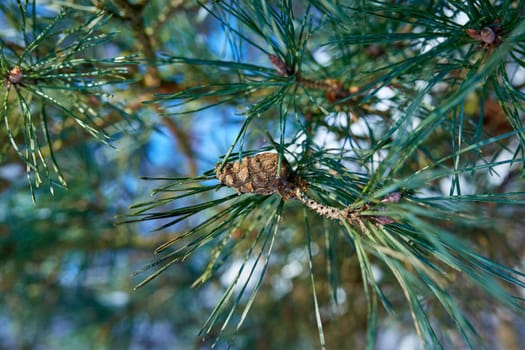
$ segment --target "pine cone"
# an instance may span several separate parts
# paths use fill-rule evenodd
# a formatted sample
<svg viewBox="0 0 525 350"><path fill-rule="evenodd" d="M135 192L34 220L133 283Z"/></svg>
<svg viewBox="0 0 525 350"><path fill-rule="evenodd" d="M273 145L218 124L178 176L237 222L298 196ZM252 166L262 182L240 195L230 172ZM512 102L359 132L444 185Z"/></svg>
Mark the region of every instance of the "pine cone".
<svg viewBox="0 0 525 350"><path fill-rule="evenodd" d="M290 171L289 166L284 157L282 160L280 174L277 176L277 171L279 154L267 152L258 154L254 156L245 158L240 162L226 163L222 169L219 169L220 165L217 165L215 169L216 175L220 182L229 187L235 188L238 192L245 193L251 193L268 195L280 191L287 183Z"/></svg>

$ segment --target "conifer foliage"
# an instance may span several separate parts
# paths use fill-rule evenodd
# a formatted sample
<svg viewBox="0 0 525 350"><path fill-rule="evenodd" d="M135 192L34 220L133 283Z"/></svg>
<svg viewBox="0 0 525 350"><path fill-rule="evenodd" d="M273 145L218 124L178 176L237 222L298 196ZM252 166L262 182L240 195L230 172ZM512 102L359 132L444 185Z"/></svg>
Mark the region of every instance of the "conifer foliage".
<svg viewBox="0 0 525 350"><path fill-rule="evenodd" d="M30 185L43 183L67 185L54 154L54 141L64 137L68 120L81 132L111 145L112 137L104 129L112 116L150 126L152 117L172 120L181 149L187 150L188 160L207 151L192 150L181 126L198 122L199 115L225 110L240 122L226 150L201 175L147 176L144 182L155 183L154 198L135 203L119 222L128 225L152 222L158 231L169 233L169 239L156 248L157 257L136 275L147 273L136 287L143 287L175 266L206 257L207 262L192 286L211 284L232 266L239 266L202 328L200 336L212 346L225 342L236 348L250 331L250 314L265 306L256 296L268 296L279 270L298 248L306 258L294 262L304 266L302 275L308 282L312 318L307 321L317 329L313 347L336 348L341 341L332 329L345 329L343 313L352 319L352 309L345 309L341 294L357 298L346 303L357 308L353 316L367 318L363 341L352 340L351 344L373 349L390 324L410 322L425 349L468 347L475 349L495 341L482 330L481 314L501 309L518 315L523 313L525 280L523 271L525 183L523 177L525 142L525 3L521 1L408 1L262 0L196 1L185 8L159 1L89 1L64 7L55 17L42 19L34 1L0 5L5 17L16 23L20 38L0 37L0 72L3 77L1 138L4 158L15 153L25 164ZM204 18L220 29L206 33L224 38L222 49L185 46L144 28L145 24L177 16L177 10L200 13L192 18L194 27L202 23L195 18ZM93 48L111 43L117 35L105 29L114 21L130 28L138 39L146 35L139 54L106 58ZM138 80L143 96L140 113L133 113L122 99L123 85L137 89ZM217 116L213 129L226 129L227 125Z"/></svg>

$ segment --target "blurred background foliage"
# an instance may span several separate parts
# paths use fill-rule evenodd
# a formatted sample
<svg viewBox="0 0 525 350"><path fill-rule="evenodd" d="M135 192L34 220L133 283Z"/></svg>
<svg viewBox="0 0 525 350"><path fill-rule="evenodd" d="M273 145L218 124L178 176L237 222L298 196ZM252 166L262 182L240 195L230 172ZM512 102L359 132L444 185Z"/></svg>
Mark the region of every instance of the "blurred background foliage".
<svg viewBox="0 0 525 350"><path fill-rule="evenodd" d="M392 208L394 215L429 215L409 210L443 206L443 214L471 203L477 218L453 221L436 216L433 224L467 239L481 255L520 271L525 254L524 183L522 178L525 45L522 1L402 1L380 2L314 0L273 2L150 0L9 0L0 2L0 35L2 86L0 142L0 349L208 349L222 330L213 328L206 337L199 336L201 328L233 281L241 262L238 254L220 266L219 273L197 289L190 286L203 274L214 248L205 246L182 264L176 264L139 290L132 289L142 280L133 275L152 260L153 251L170 238L195 226L202 218L190 218L159 230L170 218L116 225L128 215L131 204L151 201L151 192L174 177L193 177L211 170L241 133L241 148L259 150L270 145L331 154L323 160L327 169L342 169L346 166L367 169L371 188L381 188L380 181L393 178L390 169L423 195L406 207ZM225 329L216 348L257 349L319 349L321 335L330 349L365 348L369 332L369 303L363 290L363 271L355 249L340 232L339 224L309 215L310 232L306 232L301 204L293 203L285 207L278 237L259 292L240 330ZM525 325L522 315L498 305L458 271L450 273L447 292L461 300L462 309L489 349L518 349L525 338ZM378 281L396 313L380 307L376 349L421 349L405 298L394 277L377 258L372 264L374 280ZM422 293L418 295L447 350L463 347L455 326L435 300ZM212 193L171 203L167 192L154 198L166 200L167 211L215 198ZM257 237L248 224L231 233L241 252L250 248L244 237ZM310 170L317 165L298 159L301 174L312 181L330 181ZM406 146L407 161L386 157L385 168L378 165L378 154L402 155ZM498 38L489 42L481 38L481 30L490 24ZM445 171L446 176L415 176L427 168ZM511 294L524 296L520 283L504 286ZM313 265L318 306L314 304L309 263ZM343 144L356 154L337 156ZM322 318L323 332L319 333L315 312ZM157 181L143 181L140 177L166 177ZM457 195L457 203L446 196Z"/></svg>

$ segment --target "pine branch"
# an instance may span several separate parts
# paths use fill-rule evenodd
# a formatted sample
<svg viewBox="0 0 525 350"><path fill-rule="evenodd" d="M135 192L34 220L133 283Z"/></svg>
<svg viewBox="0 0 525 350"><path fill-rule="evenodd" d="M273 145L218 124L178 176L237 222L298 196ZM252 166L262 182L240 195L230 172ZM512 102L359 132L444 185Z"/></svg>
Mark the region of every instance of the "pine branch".
<svg viewBox="0 0 525 350"><path fill-rule="evenodd" d="M105 121L104 110L108 108L118 112L120 108L107 100L113 84L126 82L127 70L124 66L131 63L130 58L120 57L100 59L86 57L85 53L95 47L105 45L112 39L112 34L99 34L99 30L110 18L101 11L90 18L85 25L62 29L69 21L66 10L49 22L48 26L39 32L29 31L24 25L28 15L25 8L21 6L19 14L26 40L25 47L17 49L2 44L0 55L0 69L3 76L2 120L5 127L2 137L8 139L12 149L26 165L28 180L38 188L46 178L49 182L51 192L56 184L66 187L66 181L54 156L53 139L56 133L50 130L50 123L63 119L73 120L78 126L93 137L106 144L110 138L100 127ZM119 113L121 117L127 117L127 113ZM40 53L47 52L46 56Z"/></svg>
<svg viewBox="0 0 525 350"><path fill-rule="evenodd" d="M109 98L129 76L128 66L139 62L129 57L95 58L90 53L116 40L105 28L110 17L99 11L81 25L68 17L83 5L70 3L71 11L37 22L34 1L0 6L5 18L22 33L17 41L1 36L0 71L2 75L2 152L16 153L26 166L29 183L38 187L44 180L66 185L55 153L67 139L60 137L73 126L82 132L80 143L91 137L108 144L111 137L106 131L108 109L124 117L148 96L147 106L162 116L189 156L193 148L175 118L220 106L230 107L246 117L225 155L203 176L157 179L169 183L155 190L153 199L133 206L125 223L152 221L159 231L173 230L186 222L195 223L185 231L172 235L154 251L159 257L142 270L153 270L136 288L144 286L172 266L185 262L202 252L210 257L193 286L209 282L236 258L241 266L203 327L200 335L211 338L213 347L223 336L235 340L246 321L280 247L288 245L288 235L304 243L315 321L321 347L329 346L322 292L336 304L337 291L345 285L337 272L345 268L341 261L354 261L362 291L362 308L368 312L367 347L374 347L381 315L408 309L416 332L426 348L447 348L452 342L449 327L462 337L465 345L475 349L483 344L469 314L470 300L462 300L460 288L473 288L483 295L482 301L522 312L523 273L514 268L508 236L523 231L523 186L517 174L523 170L525 138L522 122L525 100L519 75L525 70L523 1L463 1L407 3L378 1L338 3L332 1L314 0L302 5L290 0L278 2L233 0L201 3L202 12L224 29L230 50L226 58L203 52L156 55L164 40L149 29L163 27L167 19L159 15L149 24L147 12L159 3L119 1L104 4L113 17L133 29L135 44L141 44L147 71L136 70L145 87L155 87L156 96L143 91L125 108L109 103ZM312 252L317 245L325 247L327 287L314 264L323 258ZM178 73L177 80L162 77L163 70ZM180 2L173 2L166 10L167 17ZM497 171L506 179L493 185ZM503 121L503 126L490 126L493 121ZM385 279L375 276L379 268Z"/></svg>
<svg viewBox="0 0 525 350"><path fill-rule="evenodd" d="M487 259L485 263L481 263L480 256L468 248L468 244L440 226L445 222L460 226L489 229L488 221L481 221L477 215L478 207L459 204L462 197L453 197L460 201L453 205L443 198L443 204L429 199L414 197L410 190L402 190L408 194L402 196L399 190L386 195L382 194L394 188L386 187L369 198L363 196L363 187L367 182L363 175L345 173L339 162L314 154L311 159L330 167L331 176L327 177L322 167L317 170L307 166L304 170L298 168L294 171L288 161L277 153L261 153L245 157L241 161L218 163L215 169L216 176L220 183L233 189L242 194L231 208L246 208L245 212L226 210L227 216L217 215L205 223L211 229L216 221L222 223L205 236L210 244L220 237L228 241L243 222L252 222L251 227L266 226L251 217L256 209L266 212L275 206L264 199L278 193L286 203L295 199L322 217L339 222L342 231L346 233L358 250L363 271L370 271L370 257L374 257L389 268L403 290L411 308L415 327L428 348L432 348L440 344L434 328L416 295L421 292L435 297L453 320L466 342L472 347L478 346L476 339L477 335L462 312L460 306L454 297L445 292L451 281L449 277L452 271L464 273L468 279L501 302L516 310L522 310L523 306L520 299L505 291L500 285L506 283L521 288L525 287L520 280L522 273L505 267ZM138 285L149 282L173 262L179 262L178 256L188 257L186 248L201 243L198 232L206 226L198 227L160 247L161 251L183 239L190 239L190 242L166 256L174 259ZM223 243L215 247L215 256L200 283L208 279L217 268L216 261L222 261L232 254L235 246ZM375 299L378 295L385 307L390 308L388 299L375 283L371 291L365 287L371 313L370 326L375 327ZM472 201L482 201L517 204L510 198L522 195L517 193L500 196L471 197ZM219 311L224 309L223 302L231 299L231 288L210 318L206 326L207 334L218 320ZM351 203L338 208L309 198L306 191L326 202L329 196L334 203ZM428 175L420 182L414 178L405 182L415 187L428 181ZM194 179L187 179L168 187L172 189ZM190 214L199 207L189 208L177 212ZM159 206L162 202L154 201L148 204L150 209ZM363 281L370 281L371 272L364 272ZM163 215L172 216L175 212L158 212L156 216ZM233 304L228 317L238 305L238 301ZM449 174L441 172L433 175L439 177ZM201 190L212 190L215 186L207 186ZM260 238L265 229L261 229L256 237ZM225 197L219 201L229 200L235 197ZM399 183L394 187L398 189L404 185ZM191 191L201 191L199 186ZM355 187L355 191L343 191ZM369 341L373 341L374 336L370 335ZM221 334L228 321L221 328ZM176 200L180 196L167 199Z"/></svg>

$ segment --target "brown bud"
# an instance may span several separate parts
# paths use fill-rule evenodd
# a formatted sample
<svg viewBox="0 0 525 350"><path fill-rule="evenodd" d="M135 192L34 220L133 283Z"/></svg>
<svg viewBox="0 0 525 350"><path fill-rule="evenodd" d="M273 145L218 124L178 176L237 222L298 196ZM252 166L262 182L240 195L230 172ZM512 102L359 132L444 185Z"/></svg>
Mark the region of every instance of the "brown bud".
<svg viewBox="0 0 525 350"><path fill-rule="evenodd" d="M330 102L335 102L340 99L344 98L348 96L348 94L344 89L343 84L339 81L335 79L325 79L325 80L321 82L320 88L325 89L327 90L326 95L325 93L326 99Z"/></svg>
<svg viewBox="0 0 525 350"><path fill-rule="evenodd" d="M480 34L480 40L487 44L491 44L495 42L496 38L496 34L492 28L488 27L485 27L481 29Z"/></svg>
<svg viewBox="0 0 525 350"><path fill-rule="evenodd" d="M480 41L482 40L481 36L480 31L473 29L467 29L466 32L471 38L475 40Z"/></svg>
<svg viewBox="0 0 525 350"><path fill-rule="evenodd" d="M395 223L395 220L391 219L393 218L382 216L373 216L371 220L375 223L381 225L386 225L390 224Z"/></svg>
<svg viewBox="0 0 525 350"><path fill-rule="evenodd" d="M12 68L9 72L7 76L7 81L10 83L15 84L20 83L23 77L23 72L21 68L17 66L17 67Z"/></svg>
<svg viewBox="0 0 525 350"><path fill-rule="evenodd" d="M225 185L233 188L242 193L251 193L268 195L280 191L287 184L287 180L290 172L288 163L283 157L279 175L277 172L279 157L277 153L266 152L249 157L244 158L240 163L239 161L225 164L221 169L219 163L215 169L216 175L220 182Z"/></svg>
<svg viewBox="0 0 525 350"><path fill-rule="evenodd" d="M395 192L391 193L382 198L381 202L386 203L398 203L400 200L402 196L402 193L400 192Z"/></svg>
<svg viewBox="0 0 525 350"><path fill-rule="evenodd" d="M269 54L268 56L271 62L281 76L288 76L294 73L291 71L293 70L289 69L288 65L277 56L272 54Z"/></svg>
<svg viewBox="0 0 525 350"><path fill-rule="evenodd" d="M365 54L373 58L377 58L383 55L384 55L385 51L384 50L380 45L376 44L374 44L367 46L364 50Z"/></svg>

